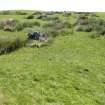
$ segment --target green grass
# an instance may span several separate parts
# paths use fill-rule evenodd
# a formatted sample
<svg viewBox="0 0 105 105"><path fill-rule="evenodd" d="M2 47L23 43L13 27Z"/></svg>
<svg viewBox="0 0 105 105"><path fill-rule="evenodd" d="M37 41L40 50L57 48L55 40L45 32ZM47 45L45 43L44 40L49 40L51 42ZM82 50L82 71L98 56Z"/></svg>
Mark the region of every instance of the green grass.
<svg viewBox="0 0 105 105"><path fill-rule="evenodd" d="M105 105L105 50L105 38L101 37L93 39L88 36L92 33L80 32L74 32L74 34L65 34L64 36L60 35L55 38L53 42L49 46L45 46L40 48L36 48L24 47L13 52L12 53L0 56L0 105ZM17 34L23 38L26 38L26 33L24 32L8 32L0 31L0 35L9 36L13 35L12 36ZM73 14L72 17L67 18L71 18L71 22L75 22L77 15ZM60 14L59 17L62 20L64 20L62 14Z"/></svg>
<svg viewBox="0 0 105 105"><path fill-rule="evenodd" d="M23 15L17 15L19 16L15 15L5 15L5 17L4 19L4 15L0 15L0 20L8 19L9 17L9 19L14 18L18 20L20 20L24 18L26 17Z"/></svg>
<svg viewBox="0 0 105 105"><path fill-rule="evenodd" d="M27 48L23 48L19 50L8 55L6 55L0 56L0 86L4 96L4 102L8 103L8 105L104 105L105 103L104 99L105 97L104 93L105 87L105 71L104 73L105 65L104 67L105 61L105 55L104 57L105 47L104 49L105 42L103 38L97 39L90 39L86 33L75 33L75 35L59 36L50 47L44 47L39 49Z"/></svg>

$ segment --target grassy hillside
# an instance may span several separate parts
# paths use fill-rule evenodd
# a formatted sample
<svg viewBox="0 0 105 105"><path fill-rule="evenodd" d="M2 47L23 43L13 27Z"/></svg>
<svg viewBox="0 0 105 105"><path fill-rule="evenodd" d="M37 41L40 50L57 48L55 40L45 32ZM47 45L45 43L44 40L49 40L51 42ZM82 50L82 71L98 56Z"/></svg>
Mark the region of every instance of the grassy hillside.
<svg viewBox="0 0 105 105"><path fill-rule="evenodd" d="M72 26L71 28L65 27L63 31L59 32L54 29L57 34L53 39L53 43L43 47L39 48L33 48L25 46L8 54L1 55L0 58L0 105L105 105L105 65L105 40L104 36L93 38L90 37L92 32L72 31ZM55 13L51 16L58 16L62 23L65 19L68 23L75 24L76 20L80 14L75 13L69 14L59 13ZM28 21L37 21L40 23L40 26L33 25L30 29L35 31L37 30L45 33L46 25L47 24L54 19L48 20L44 19L35 19L40 14L37 14L34 18ZM11 36L18 35L18 37L22 39L26 39L27 37L26 35L29 30L26 28L25 32L24 29L20 31L9 32L1 30L0 32L0 36ZM14 14L9 14L9 18L20 19L21 22L25 20L27 21L29 20L23 18L27 15L22 16ZM54 32L50 33L50 28L47 32L49 36L53 36ZM0 18L4 17L3 19L7 18L7 15L0 15ZM99 14L99 18L103 17L103 13L96 13ZM25 12L30 15L34 12Z"/></svg>

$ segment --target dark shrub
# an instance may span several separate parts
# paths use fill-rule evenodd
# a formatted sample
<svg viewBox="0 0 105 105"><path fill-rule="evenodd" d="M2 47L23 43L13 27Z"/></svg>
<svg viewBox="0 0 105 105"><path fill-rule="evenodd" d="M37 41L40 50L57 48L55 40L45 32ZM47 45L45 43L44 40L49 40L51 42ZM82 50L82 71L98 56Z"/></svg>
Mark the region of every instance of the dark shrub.
<svg viewBox="0 0 105 105"><path fill-rule="evenodd" d="M43 12L37 11L36 11L31 15L41 15L42 13Z"/></svg>
<svg viewBox="0 0 105 105"><path fill-rule="evenodd" d="M20 31L26 28L31 28L36 25L37 26L41 25L37 22L24 21L21 22L18 22L14 28L14 31Z"/></svg>
<svg viewBox="0 0 105 105"><path fill-rule="evenodd" d="M25 29L29 29L30 31L30 29L33 30L33 27L37 26L38 28L40 26L40 22L34 21L35 22L27 21L23 21L18 23L17 23L15 27L14 26L14 31L20 31Z"/></svg>
<svg viewBox="0 0 105 105"><path fill-rule="evenodd" d="M46 29L44 33L48 35L48 36L55 37L58 35L58 30L57 30L53 28L50 28Z"/></svg>
<svg viewBox="0 0 105 105"><path fill-rule="evenodd" d="M0 11L0 14L3 15L9 15L13 12L9 11Z"/></svg>
<svg viewBox="0 0 105 105"><path fill-rule="evenodd" d="M95 13L91 13L91 17L100 17Z"/></svg>
<svg viewBox="0 0 105 105"><path fill-rule="evenodd" d="M34 15L29 15L25 18L28 19L34 19Z"/></svg>
<svg viewBox="0 0 105 105"><path fill-rule="evenodd" d="M48 22L44 24L43 25L44 28L47 28L55 26L55 22L51 21L49 22Z"/></svg>
<svg viewBox="0 0 105 105"><path fill-rule="evenodd" d="M103 19L95 18L91 18L89 19L89 23L91 26L93 31L95 31L100 35L105 35L105 21Z"/></svg>
<svg viewBox="0 0 105 105"><path fill-rule="evenodd" d="M43 14L41 15L40 15L36 18L39 19L40 19L48 21L52 21L59 20L59 17L53 15L49 15Z"/></svg>
<svg viewBox="0 0 105 105"><path fill-rule="evenodd" d="M75 30L78 31L91 32L92 31L92 27L89 25L79 25L75 27Z"/></svg>
<svg viewBox="0 0 105 105"><path fill-rule="evenodd" d="M95 31L91 33L90 36L92 38L96 38L100 36L97 32L96 33Z"/></svg>
<svg viewBox="0 0 105 105"><path fill-rule="evenodd" d="M47 12L44 13L47 15L52 15L56 13L52 11L51 11Z"/></svg>
<svg viewBox="0 0 105 105"><path fill-rule="evenodd" d="M71 26L71 23L67 21L57 21L59 22L54 22L54 27L56 30L60 30L65 28L69 28L70 30Z"/></svg>
<svg viewBox="0 0 105 105"><path fill-rule="evenodd" d="M33 22L28 21L24 21L20 23L22 24L24 28L27 27L32 27L34 25Z"/></svg>
<svg viewBox="0 0 105 105"><path fill-rule="evenodd" d="M44 20L48 17L45 15L40 15L35 18Z"/></svg>
<svg viewBox="0 0 105 105"><path fill-rule="evenodd" d="M64 20L61 24L65 27L63 28L71 28L71 26L72 26L70 22L65 20L65 22Z"/></svg>
<svg viewBox="0 0 105 105"><path fill-rule="evenodd" d="M15 14L18 15L27 15L27 13L22 11L16 11Z"/></svg>
<svg viewBox="0 0 105 105"><path fill-rule="evenodd" d="M4 26L1 20L0 25L0 30L3 30Z"/></svg>
<svg viewBox="0 0 105 105"><path fill-rule="evenodd" d="M71 27L72 27L71 23L66 20L64 21L50 21L49 23L45 23L43 26L43 30L44 28L46 32L44 32L53 37L55 37L59 35L64 35L66 33L71 32Z"/></svg>
<svg viewBox="0 0 105 105"><path fill-rule="evenodd" d="M0 54L8 53L13 51L25 45L26 40L25 39L21 39L21 38L17 36L12 36L12 37L5 35L7 36L0 36Z"/></svg>
<svg viewBox="0 0 105 105"><path fill-rule="evenodd" d="M72 12L63 12L63 15L67 17L70 16L71 16Z"/></svg>
<svg viewBox="0 0 105 105"><path fill-rule="evenodd" d="M20 31L24 29L24 28L22 23L18 22L14 28L14 31Z"/></svg>
<svg viewBox="0 0 105 105"><path fill-rule="evenodd" d="M51 27L55 27L57 29L70 28L71 28L71 23L65 20L66 21L58 21L54 20L56 21L52 21L47 24L46 25L46 26Z"/></svg>
<svg viewBox="0 0 105 105"><path fill-rule="evenodd" d="M50 20L48 21L53 20L56 21L54 20L58 20L60 19L56 16L48 16L44 19L46 20Z"/></svg>
<svg viewBox="0 0 105 105"><path fill-rule="evenodd" d="M86 16L80 16L77 20L76 24L85 25L89 24L88 23L88 17Z"/></svg>
<svg viewBox="0 0 105 105"><path fill-rule="evenodd" d="M90 31L92 31L98 34L99 35L105 35L105 21L102 19L95 17L91 17L87 18L83 16L81 18L80 16L75 25L76 27L75 26L76 31L92 32ZM93 35L92 34L92 36L93 36ZM96 36L97 36L97 35L96 34Z"/></svg>
<svg viewBox="0 0 105 105"><path fill-rule="evenodd" d="M40 26L40 22L36 21L32 23L34 24L32 25L39 26Z"/></svg>

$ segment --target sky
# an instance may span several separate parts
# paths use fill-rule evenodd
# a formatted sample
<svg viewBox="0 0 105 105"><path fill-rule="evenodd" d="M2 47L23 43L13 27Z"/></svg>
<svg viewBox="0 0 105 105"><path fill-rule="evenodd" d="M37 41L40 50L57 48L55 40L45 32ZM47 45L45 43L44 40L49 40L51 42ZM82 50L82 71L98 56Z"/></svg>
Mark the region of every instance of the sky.
<svg viewBox="0 0 105 105"><path fill-rule="evenodd" d="M105 12L105 0L0 0L0 10L36 10L51 11L70 11L85 12Z"/></svg>

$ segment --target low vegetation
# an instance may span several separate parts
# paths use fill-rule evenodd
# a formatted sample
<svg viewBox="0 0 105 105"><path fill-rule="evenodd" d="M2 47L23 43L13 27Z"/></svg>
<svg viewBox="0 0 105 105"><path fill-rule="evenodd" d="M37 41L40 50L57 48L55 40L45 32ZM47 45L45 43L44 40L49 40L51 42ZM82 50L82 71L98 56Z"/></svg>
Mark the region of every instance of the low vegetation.
<svg viewBox="0 0 105 105"><path fill-rule="evenodd" d="M105 48L105 13L89 13L57 12L53 12L31 11L1 11L0 14L0 105L105 105L105 54L104 56ZM33 40L28 38L27 34L34 32L40 32L48 36L48 42L44 43L38 40Z"/></svg>
<svg viewBox="0 0 105 105"><path fill-rule="evenodd" d="M77 31L90 32L92 32L92 35L93 37L98 36L104 36L105 34L105 20L103 19L101 19L93 15L91 17L85 16L80 16L75 24L76 24L75 29Z"/></svg>
<svg viewBox="0 0 105 105"><path fill-rule="evenodd" d="M21 33L14 33L12 36L12 34L7 32L6 35L1 35L5 32L1 32L0 37L0 56L2 54L6 54L15 50L24 46L26 45L24 44L28 41L27 40L26 36L18 35Z"/></svg>

